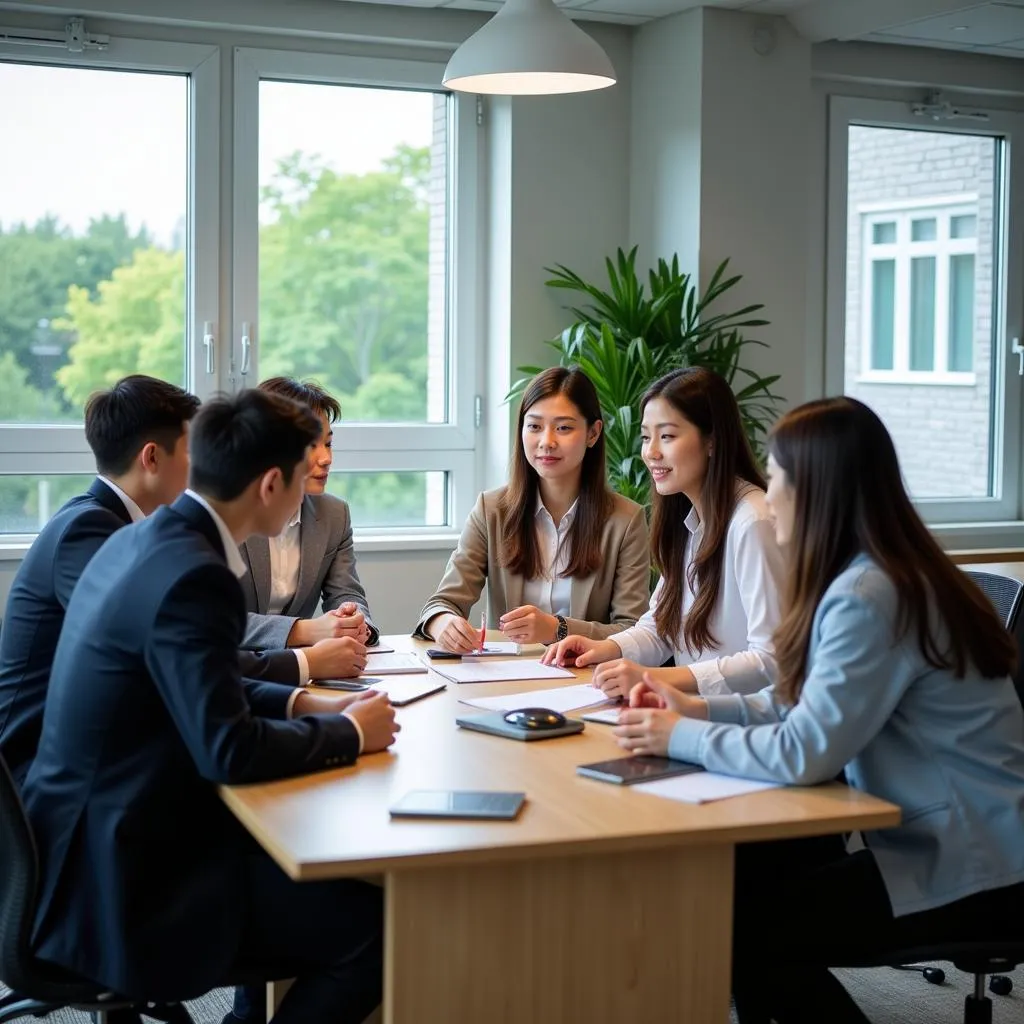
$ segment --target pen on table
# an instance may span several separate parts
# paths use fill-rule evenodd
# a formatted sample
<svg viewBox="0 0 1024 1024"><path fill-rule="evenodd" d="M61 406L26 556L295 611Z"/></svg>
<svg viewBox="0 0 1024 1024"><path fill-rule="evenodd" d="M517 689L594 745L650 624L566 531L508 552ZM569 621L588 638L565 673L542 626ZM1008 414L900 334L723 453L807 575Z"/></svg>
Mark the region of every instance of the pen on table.
<svg viewBox="0 0 1024 1024"><path fill-rule="evenodd" d="M486 610L483 610L481 618L481 628L479 645L478 649L481 654L483 652L487 628L487 621Z"/></svg>

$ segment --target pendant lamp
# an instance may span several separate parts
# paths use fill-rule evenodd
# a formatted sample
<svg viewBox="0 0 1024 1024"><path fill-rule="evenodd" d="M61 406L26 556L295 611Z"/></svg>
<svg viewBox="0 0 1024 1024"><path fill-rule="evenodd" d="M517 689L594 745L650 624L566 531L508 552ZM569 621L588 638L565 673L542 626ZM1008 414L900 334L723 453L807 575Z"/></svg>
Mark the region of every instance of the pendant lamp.
<svg viewBox="0 0 1024 1024"><path fill-rule="evenodd" d="M609 59L598 43L563 14L551 0L507 0L496 15L457 48L446 67L443 82L448 89L479 94L522 95L557 94L588 91L609 87L615 83L615 71Z"/></svg>

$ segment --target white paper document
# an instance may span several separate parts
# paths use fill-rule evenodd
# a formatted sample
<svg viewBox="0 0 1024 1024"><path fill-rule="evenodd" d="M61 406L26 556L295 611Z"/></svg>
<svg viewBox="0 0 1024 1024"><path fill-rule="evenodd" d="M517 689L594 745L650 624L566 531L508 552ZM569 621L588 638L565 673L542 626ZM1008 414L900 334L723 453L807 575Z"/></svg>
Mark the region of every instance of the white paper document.
<svg viewBox="0 0 1024 1024"><path fill-rule="evenodd" d="M537 661L529 660L501 660L477 659L466 662L435 662L430 665L433 671L457 683L470 683L518 680L550 679L573 678L573 673L567 670L541 664ZM371 671L368 664L367 672Z"/></svg>
<svg viewBox="0 0 1024 1024"><path fill-rule="evenodd" d="M700 803L749 794L782 786L778 783L752 780L704 771L635 785L631 788L636 791L689 803Z"/></svg>
<svg viewBox="0 0 1024 1024"><path fill-rule="evenodd" d="M510 711L534 707L539 707L563 713L585 707L608 702L602 691L589 684L582 684L501 696L466 699L461 699L463 703L488 710Z"/></svg>
<svg viewBox="0 0 1024 1024"><path fill-rule="evenodd" d="M366 665L361 675L368 676L396 675L427 672L427 668L421 659L414 654L403 652L398 653L368 653Z"/></svg>

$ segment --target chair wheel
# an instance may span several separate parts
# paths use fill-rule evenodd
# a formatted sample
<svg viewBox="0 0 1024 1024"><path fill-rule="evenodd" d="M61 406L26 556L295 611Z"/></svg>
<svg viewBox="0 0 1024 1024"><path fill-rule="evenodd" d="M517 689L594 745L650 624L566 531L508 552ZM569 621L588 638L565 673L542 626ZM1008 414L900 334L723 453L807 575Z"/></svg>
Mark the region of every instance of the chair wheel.
<svg viewBox="0 0 1024 1024"><path fill-rule="evenodd" d="M935 985L943 985L946 977L943 969L935 967L925 967L922 971L924 979L929 983Z"/></svg>
<svg viewBox="0 0 1024 1024"><path fill-rule="evenodd" d="M989 980L989 989L994 995L1005 996L1010 994L1013 988L1013 983L1012 979L1006 976L998 975L992 975Z"/></svg>

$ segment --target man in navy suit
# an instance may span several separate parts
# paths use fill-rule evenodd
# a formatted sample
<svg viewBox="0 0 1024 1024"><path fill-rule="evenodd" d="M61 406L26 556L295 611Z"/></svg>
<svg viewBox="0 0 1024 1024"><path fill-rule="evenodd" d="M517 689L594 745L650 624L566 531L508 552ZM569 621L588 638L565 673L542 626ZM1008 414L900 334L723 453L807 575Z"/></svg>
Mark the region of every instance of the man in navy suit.
<svg viewBox="0 0 1024 1024"><path fill-rule="evenodd" d="M0 751L19 786L23 782L36 751L53 658L71 593L86 565L112 533L178 497L186 486L188 470L188 426L198 407L199 399L172 384L144 375L131 375L91 397L85 409L85 436L96 459L98 475L85 494L70 499L44 527L21 564L10 591L0 644ZM298 652L275 651L270 653L240 652L242 674L248 678L297 685L313 678L350 675L362 668L360 646L333 642Z"/></svg>
<svg viewBox="0 0 1024 1024"><path fill-rule="evenodd" d="M254 967L269 977L295 974L296 980L274 1018L275 1024L359 1024L379 1003L381 983L382 902L379 888L355 881L294 884L256 845L218 797L216 785L264 781L352 763L359 754L389 747L398 728L385 694L356 699L339 715L264 716L254 712L243 688L237 657L246 622L238 544L251 534L273 535L281 530L301 500L309 446L320 431L315 417L297 402L253 390L207 403L192 422L190 490L144 521L115 533L85 568L71 597L55 658L39 749L23 789L40 856L40 900L32 941L37 955L130 997L169 1001L193 997Z"/></svg>

